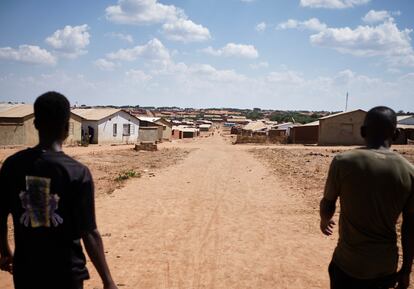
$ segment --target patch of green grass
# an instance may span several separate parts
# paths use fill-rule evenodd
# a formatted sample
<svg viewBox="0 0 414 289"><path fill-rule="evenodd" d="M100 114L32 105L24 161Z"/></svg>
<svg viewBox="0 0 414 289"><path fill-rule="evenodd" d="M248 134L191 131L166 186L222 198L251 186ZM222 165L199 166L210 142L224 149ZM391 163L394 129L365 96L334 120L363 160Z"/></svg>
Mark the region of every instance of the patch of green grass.
<svg viewBox="0 0 414 289"><path fill-rule="evenodd" d="M121 172L115 179L115 181L119 182L124 181L130 178L137 178L141 177L141 175L140 173L133 170L128 170Z"/></svg>

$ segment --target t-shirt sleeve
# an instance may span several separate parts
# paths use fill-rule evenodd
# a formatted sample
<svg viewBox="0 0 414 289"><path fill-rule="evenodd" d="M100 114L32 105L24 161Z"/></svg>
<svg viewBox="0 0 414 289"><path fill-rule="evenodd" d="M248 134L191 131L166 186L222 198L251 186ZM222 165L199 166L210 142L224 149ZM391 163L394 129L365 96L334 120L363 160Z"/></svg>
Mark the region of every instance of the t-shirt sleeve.
<svg viewBox="0 0 414 289"><path fill-rule="evenodd" d="M79 189L78 194L78 206L79 210L75 213L77 217L78 228L80 233L90 231L96 229L95 207L94 194L94 185L92 177L89 169L85 168L85 171L82 179L81 180Z"/></svg>
<svg viewBox="0 0 414 289"><path fill-rule="evenodd" d="M325 186L324 194L324 198L331 201L336 201L338 197L340 192L340 188L338 180L338 159L335 157L332 161L329 170L328 175Z"/></svg>
<svg viewBox="0 0 414 289"><path fill-rule="evenodd" d="M410 196L407 201L404 207L404 211L410 213L414 213L414 175L412 176L411 177L411 192Z"/></svg>
<svg viewBox="0 0 414 289"><path fill-rule="evenodd" d="M0 215L3 216L7 216L10 212L10 201L9 193L10 195L9 186L9 165L7 159L3 164L0 170Z"/></svg>

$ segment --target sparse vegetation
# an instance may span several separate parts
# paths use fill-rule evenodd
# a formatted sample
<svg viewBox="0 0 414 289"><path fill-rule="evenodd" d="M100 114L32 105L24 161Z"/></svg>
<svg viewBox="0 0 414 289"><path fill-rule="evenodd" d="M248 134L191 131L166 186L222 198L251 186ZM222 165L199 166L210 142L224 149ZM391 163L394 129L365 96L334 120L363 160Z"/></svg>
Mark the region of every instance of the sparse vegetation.
<svg viewBox="0 0 414 289"><path fill-rule="evenodd" d="M270 116L270 120L272 121L276 121L280 123L287 122L292 122L305 124L308 123L318 120L319 118L323 116L323 115L316 113L309 114L305 114L300 112L290 111L276 111L278 112L273 112Z"/></svg>
<svg viewBox="0 0 414 289"><path fill-rule="evenodd" d="M263 113L262 113L260 108L254 108L253 111L249 111L246 115L247 118L250 119L255 120L263 118Z"/></svg>
<svg viewBox="0 0 414 289"><path fill-rule="evenodd" d="M137 178L141 177L141 175L140 173L135 171L136 170L128 170L121 172L115 179L115 181L119 182L124 181L130 178Z"/></svg>

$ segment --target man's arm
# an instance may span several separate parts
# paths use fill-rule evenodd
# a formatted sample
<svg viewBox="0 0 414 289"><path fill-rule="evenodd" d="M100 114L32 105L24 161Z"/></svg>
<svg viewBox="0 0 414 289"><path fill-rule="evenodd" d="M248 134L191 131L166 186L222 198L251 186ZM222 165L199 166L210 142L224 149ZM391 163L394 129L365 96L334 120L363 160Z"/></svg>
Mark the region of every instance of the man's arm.
<svg viewBox="0 0 414 289"><path fill-rule="evenodd" d="M399 272L398 281L398 289L404 289L409 287L410 279L410 273L411 273L414 256L414 212L403 212L403 221L401 227L401 238L403 258L403 263L401 268Z"/></svg>
<svg viewBox="0 0 414 289"><path fill-rule="evenodd" d="M8 180L5 175L7 163L6 161L0 171L0 270L5 271L12 273L12 265L13 255L11 250L9 246L8 237L8 230L7 219L10 211L8 199L6 194L7 193L7 182Z"/></svg>
<svg viewBox="0 0 414 289"><path fill-rule="evenodd" d="M112 278L105 258L103 244L101 236L97 229L95 212L94 189L94 184L89 169L86 169L79 193L79 201L80 209L78 210L76 215L78 219L80 233L87 253L99 274L103 283L105 289L117 289L117 288Z"/></svg>
<svg viewBox="0 0 414 289"><path fill-rule="evenodd" d="M333 230L335 223L332 219L336 209L336 201L331 201L323 197L320 203L320 217L321 219L320 224L320 228L323 234L329 236L333 234Z"/></svg>
<svg viewBox="0 0 414 289"><path fill-rule="evenodd" d="M338 174L338 169L337 160L338 159L334 158L331 163L329 170L328 175L325 186L324 195L320 203L320 228L323 234L328 236L332 235L335 223L332 219L336 209L336 201L339 195Z"/></svg>
<svg viewBox="0 0 414 289"><path fill-rule="evenodd" d="M9 246L8 237L8 231L7 220L8 214L3 213L5 212L0 212L0 270L5 271L12 273L12 264L13 256L11 250Z"/></svg>
<svg viewBox="0 0 414 289"><path fill-rule="evenodd" d="M104 289L115 289L117 288L112 278L105 258L103 244L101 236L97 229L87 232L82 233L82 239L86 249L87 253L99 274L101 278L104 285Z"/></svg>

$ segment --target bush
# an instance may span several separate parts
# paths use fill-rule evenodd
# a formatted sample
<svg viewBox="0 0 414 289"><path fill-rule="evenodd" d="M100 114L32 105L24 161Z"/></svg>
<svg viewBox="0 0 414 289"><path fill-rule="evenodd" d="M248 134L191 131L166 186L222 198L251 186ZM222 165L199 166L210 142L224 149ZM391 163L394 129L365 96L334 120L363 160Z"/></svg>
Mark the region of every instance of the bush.
<svg viewBox="0 0 414 289"><path fill-rule="evenodd" d="M115 179L115 181L122 182L120 181L124 181L130 178L134 178L141 177L141 175L140 173L133 170L126 170L128 171L124 171L119 174L118 175Z"/></svg>

